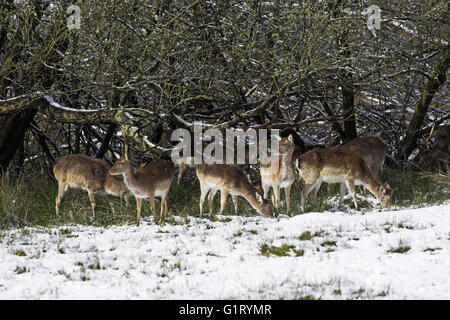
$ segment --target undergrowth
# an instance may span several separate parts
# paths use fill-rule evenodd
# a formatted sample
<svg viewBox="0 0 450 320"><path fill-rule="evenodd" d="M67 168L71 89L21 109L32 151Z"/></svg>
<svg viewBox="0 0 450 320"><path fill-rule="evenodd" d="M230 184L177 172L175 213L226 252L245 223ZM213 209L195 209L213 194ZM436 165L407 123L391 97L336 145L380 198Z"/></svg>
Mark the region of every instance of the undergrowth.
<svg viewBox="0 0 450 320"><path fill-rule="evenodd" d="M97 195L96 216L93 220L88 196L85 191L73 190L66 194L61 204L61 213L59 217L55 215L55 199L57 192L57 185L48 178L42 177L30 181L14 178L4 175L0 180L0 229L17 228L25 226L58 226L71 223L103 226L134 223L136 215L135 201L131 197L130 206L126 205L124 200L117 197ZM381 180L390 184L394 191L391 209L395 210L413 206L419 207L440 204L450 199L449 194L450 188L449 175L425 174L409 171L394 170L387 168L380 173ZM199 200L200 192L199 183L194 172L186 173L179 185L174 181L169 196L169 210L173 215L182 217L199 216ZM316 211L323 212L337 207L337 200L339 196L339 184L328 185L324 183L318 194L318 210L307 200L306 212ZM301 192L304 184L296 179L291 191L291 216L301 214ZM358 204L364 209L380 208L377 200L373 202L364 200L374 196L361 186L357 186ZM239 197L239 215L244 216L258 215L245 198ZM143 202L141 217L152 221L152 214L148 201ZM229 197L223 215L234 215L234 207ZM214 213L218 214L220 207L220 191L213 200ZM284 192L283 191L279 213L287 215ZM349 196L344 200L343 206L353 210L353 202ZM157 197L156 208L159 217L160 202ZM204 212L209 213L208 201L205 201ZM258 186L258 177L254 177ZM222 217L219 222L226 221Z"/></svg>

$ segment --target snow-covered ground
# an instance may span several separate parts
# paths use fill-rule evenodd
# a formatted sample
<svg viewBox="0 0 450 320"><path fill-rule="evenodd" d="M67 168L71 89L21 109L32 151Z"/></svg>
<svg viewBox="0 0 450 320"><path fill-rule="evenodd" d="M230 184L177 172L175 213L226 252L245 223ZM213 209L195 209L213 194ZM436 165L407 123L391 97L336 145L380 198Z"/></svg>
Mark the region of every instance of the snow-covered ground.
<svg viewBox="0 0 450 320"><path fill-rule="evenodd" d="M149 217L139 228L131 225L102 227L71 225L61 228L30 228L0 232L0 299L249 299L290 299L299 298L346 299L450 299L450 203L445 205L395 211L371 211L363 213L335 212L309 213L292 217L282 216L277 221L257 216L219 216L221 221L211 222L207 219L175 217L177 224L154 225ZM286 256L262 255L262 248L283 246L288 251Z"/></svg>

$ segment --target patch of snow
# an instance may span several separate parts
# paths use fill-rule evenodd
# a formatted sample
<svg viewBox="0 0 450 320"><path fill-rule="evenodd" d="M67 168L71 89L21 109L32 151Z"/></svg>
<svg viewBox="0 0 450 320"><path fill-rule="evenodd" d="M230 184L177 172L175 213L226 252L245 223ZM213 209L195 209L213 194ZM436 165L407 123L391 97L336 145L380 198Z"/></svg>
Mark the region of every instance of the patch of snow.
<svg viewBox="0 0 450 320"><path fill-rule="evenodd" d="M281 299L291 299L309 295L324 299L450 299L450 203L425 208L358 212L312 212L291 217L282 214L279 220L253 216L218 216L219 221L213 222L195 217L174 217L174 224L155 225L150 217L145 217L140 227L129 225L102 227L75 225L53 228L31 228L0 231L0 299ZM275 246L289 245L296 250L303 250L303 256L296 256L292 250L284 256L261 255L262 245ZM308 239L299 239L307 230L312 236ZM406 246L406 253L395 253L396 249Z"/></svg>

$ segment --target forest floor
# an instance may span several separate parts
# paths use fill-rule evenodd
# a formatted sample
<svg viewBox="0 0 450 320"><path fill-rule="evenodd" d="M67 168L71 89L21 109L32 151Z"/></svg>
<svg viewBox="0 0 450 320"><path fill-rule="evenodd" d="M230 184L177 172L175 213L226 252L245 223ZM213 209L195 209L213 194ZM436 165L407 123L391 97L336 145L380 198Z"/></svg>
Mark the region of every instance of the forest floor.
<svg viewBox="0 0 450 320"><path fill-rule="evenodd" d="M240 216L228 215L219 216L217 221L191 216L184 217L176 216L163 225L155 225L151 216L144 217L140 227L130 224L99 226L71 223L55 227L29 227L0 231L0 299L450 299L450 202L446 200L443 204L420 208L367 209L359 212L349 209L307 213L293 216L282 215L277 219L270 219L255 215Z"/></svg>

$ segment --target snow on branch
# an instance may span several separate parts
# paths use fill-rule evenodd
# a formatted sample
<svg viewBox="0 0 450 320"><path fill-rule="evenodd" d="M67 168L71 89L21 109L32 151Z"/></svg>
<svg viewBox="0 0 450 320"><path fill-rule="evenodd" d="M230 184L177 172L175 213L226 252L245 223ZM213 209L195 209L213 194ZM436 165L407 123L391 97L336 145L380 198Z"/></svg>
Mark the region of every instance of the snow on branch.
<svg viewBox="0 0 450 320"><path fill-rule="evenodd" d="M50 118L62 123L83 124L115 123L118 124L132 124L135 118L140 121L145 121L150 122L154 121L156 117L153 112L140 108L116 109L78 109L66 107L58 103L51 97L47 95L37 95L24 95L4 100L0 100L0 115L13 114L28 109L36 109Z"/></svg>

